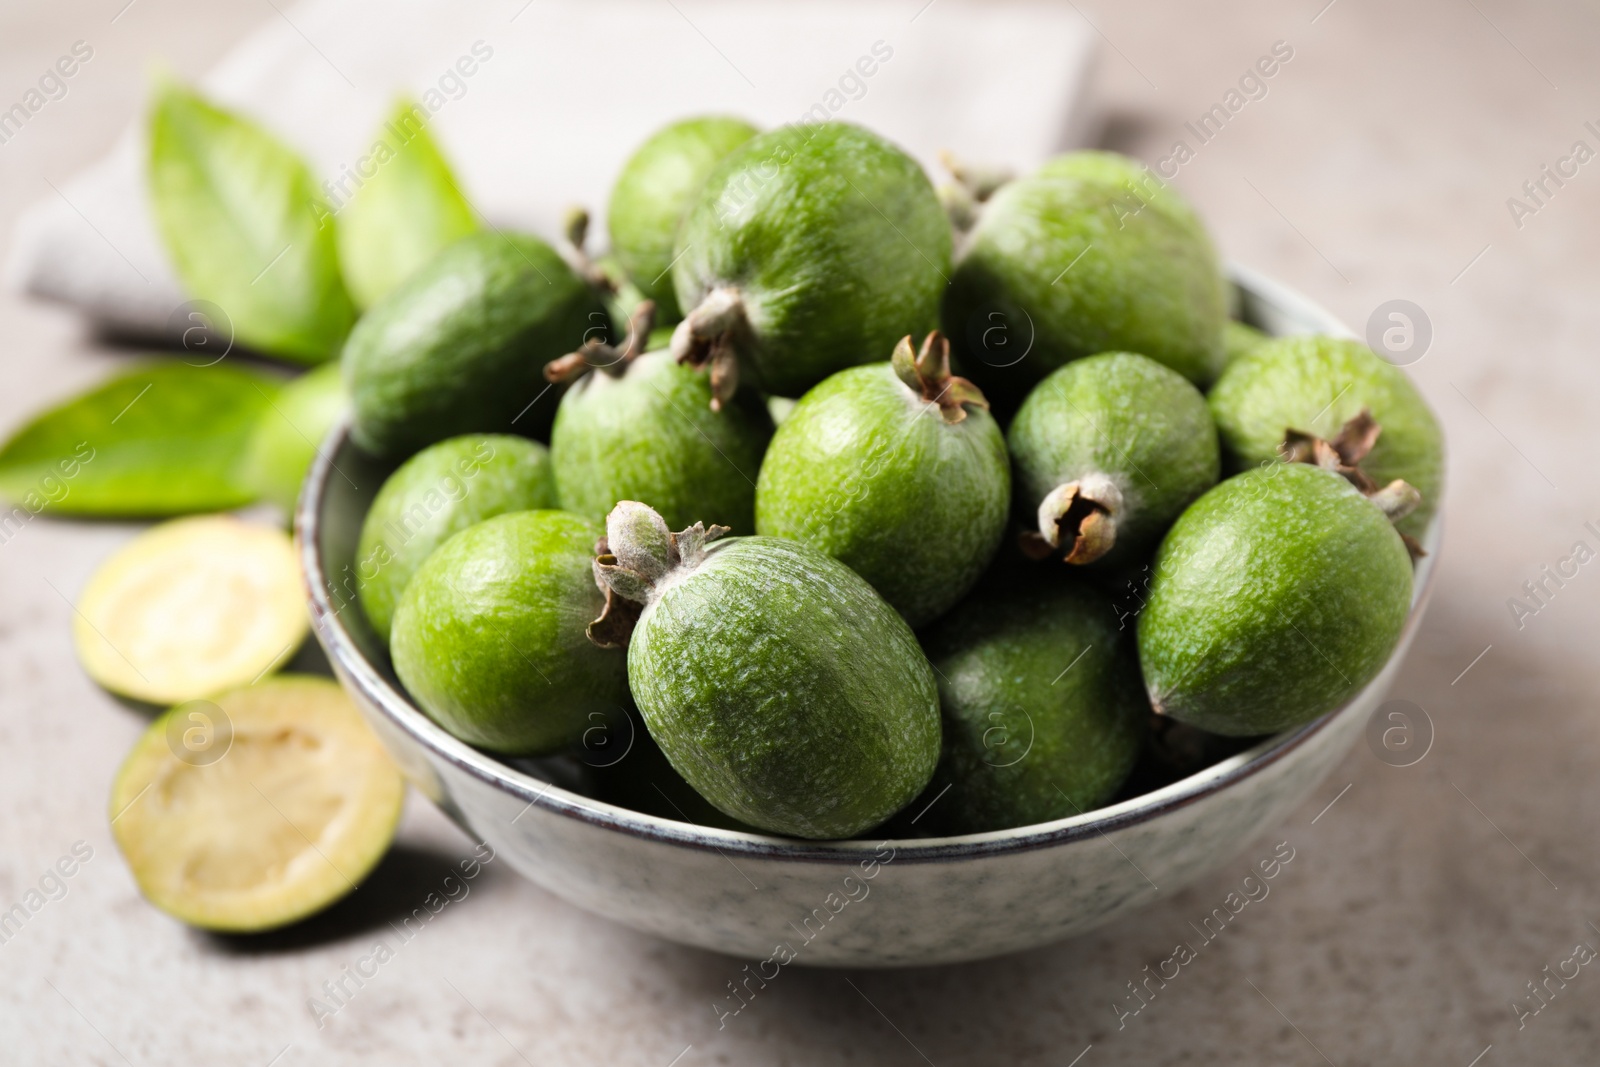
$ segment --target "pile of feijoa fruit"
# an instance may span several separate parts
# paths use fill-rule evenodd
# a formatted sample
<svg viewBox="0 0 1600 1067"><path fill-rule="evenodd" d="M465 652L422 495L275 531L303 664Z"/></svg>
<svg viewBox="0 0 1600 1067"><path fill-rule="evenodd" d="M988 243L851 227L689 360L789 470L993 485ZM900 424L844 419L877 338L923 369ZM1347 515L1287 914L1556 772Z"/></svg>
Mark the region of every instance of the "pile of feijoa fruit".
<svg viewBox="0 0 1600 1067"><path fill-rule="evenodd" d="M1357 342L1325 336L1269 337L1229 318L1233 292L1195 210L1142 166L1112 153L1072 152L1011 180L951 165L955 181L938 190L915 159L871 130L834 121L761 132L738 119L684 120L657 133L627 162L608 203L609 254L590 259L579 213L559 242L487 230L452 243L359 319L342 353L356 445L397 465L369 511L357 551L361 607L414 702L456 738L505 758L581 754L599 722L627 758L585 761L596 793L669 818L806 838L986 832L1070 817L1339 707L1371 681L1394 652L1413 597L1413 565L1443 482L1440 429L1404 374Z"/></svg>

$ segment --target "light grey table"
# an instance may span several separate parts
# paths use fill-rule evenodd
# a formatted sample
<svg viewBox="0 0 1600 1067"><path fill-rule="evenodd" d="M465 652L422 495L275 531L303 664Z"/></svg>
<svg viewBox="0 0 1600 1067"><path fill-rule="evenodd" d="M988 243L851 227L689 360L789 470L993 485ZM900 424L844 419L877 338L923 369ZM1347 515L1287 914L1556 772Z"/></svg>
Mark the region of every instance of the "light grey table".
<svg viewBox="0 0 1600 1067"><path fill-rule="evenodd" d="M1106 39L1099 88L1111 108L1108 142L1156 163L1181 139L1193 150L1174 180L1203 208L1226 253L1311 293L1359 329L1382 302L1407 298L1425 310L1434 336L1413 372L1447 428L1452 453L1446 539L1434 606L1394 695L1425 708L1436 735L1422 762L1397 769L1358 748L1302 811L1251 846L1244 862L1286 840L1297 855L1270 891L1135 1016L1113 1007L1241 878L1226 870L1139 916L1073 943L967 967L897 973L793 972L719 1032L712 1004L739 969L734 961L648 939L566 905L493 865L407 945L323 1024L311 1006L432 890L471 845L426 803L413 797L394 855L353 901L312 926L258 946L189 932L142 902L113 846L104 810L111 775L145 720L90 685L72 660L68 606L95 565L137 527L33 521L0 549L0 909L20 899L80 840L93 856L0 952L0 1062L23 1064L313 1063L962 1064L1562 1064L1594 1061L1600 968L1583 966L1533 1015L1528 984L1564 967L1580 942L1600 947L1600 698L1600 563L1587 563L1518 621L1507 602L1583 542L1600 549L1600 473L1591 470L1600 370L1592 339L1600 334L1600 161L1531 202L1521 189L1600 126L1600 14L1585 4L1467 0L1117 4L1089 0L1078 7ZM0 154L0 234L26 204L99 155L131 116L149 57L162 54L183 74L202 72L224 46L275 14L271 4L217 5L148 0L98 0L8 7L0 16L0 105L7 105L76 39L92 40L96 58ZM0 431L97 378L127 357L86 337L68 315L0 298ZM1294 55L1204 143L1189 128L1280 40Z"/></svg>

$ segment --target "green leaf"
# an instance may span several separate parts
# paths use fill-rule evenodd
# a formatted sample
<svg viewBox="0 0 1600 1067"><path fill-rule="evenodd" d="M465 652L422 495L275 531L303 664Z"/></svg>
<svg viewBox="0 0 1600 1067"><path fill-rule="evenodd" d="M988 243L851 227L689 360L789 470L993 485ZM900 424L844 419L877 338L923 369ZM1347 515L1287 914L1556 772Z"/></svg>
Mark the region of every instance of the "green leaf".
<svg viewBox="0 0 1600 1067"><path fill-rule="evenodd" d="M302 363L320 363L336 355L357 314L340 275L333 217L318 192L309 169L295 153L257 125L213 106L185 87L167 83L158 87L149 117L149 183L155 220L182 282L191 296L216 303L231 320L235 338L251 348Z"/></svg>
<svg viewBox="0 0 1600 1067"><path fill-rule="evenodd" d="M39 415L0 448L0 497L32 513L93 516L161 516L227 509L250 503L257 495L238 473L256 427L282 387L274 378L224 365L200 367L179 362L151 363L119 375L72 400Z"/></svg>
<svg viewBox="0 0 1600 1067"><path fill-rule="evenodd" d="M425 128L427 112L409 101L401 101L375 138L367 154L357 159L353 175L337 178L339 190L359 181L351 199L339 209L338 247L349 287L359 306L369 307L390 292L445 246L480 229L474 211L460 191L448 163Z"/></svg>
<svg viewBox="0 0 1600 1067"><path fill-rule="evenodd" d="M303 481L331 427L351 408L338 363L317 367L285 385L257 423L242 476L263 498L288 512L293 510Z"/></svg>

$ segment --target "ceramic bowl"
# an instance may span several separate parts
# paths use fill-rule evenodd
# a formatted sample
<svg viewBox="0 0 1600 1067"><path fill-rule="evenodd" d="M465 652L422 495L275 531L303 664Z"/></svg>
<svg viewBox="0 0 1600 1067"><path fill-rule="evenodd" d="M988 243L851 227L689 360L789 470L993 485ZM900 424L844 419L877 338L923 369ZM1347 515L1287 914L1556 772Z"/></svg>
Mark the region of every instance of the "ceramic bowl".
<svg viewBox="0 0 1600 1067"><path fill-rule="evenodd" d="M295 522L315 631L341 681L415 786L525 878L579 907L668 940L761 961L762 974L788 964L854 967L929 965L995 956L1073 937L1174 893L1224 863L1295 810L1351 748L1397 673L1423 612L1438 541L1437 521L1424 543L1430 554L1418 566L1415 599L1400 641L1385 669L1348 704L1305 726L1277 735L1170 785L1075 817L1010 830L957 837L817 843L708 828L629 810L589 797L556 760L512 765L453 738L424 715L405 694L355 601L352 562L363 516L388 469L354 447L341 427L330 438L303 491ZM1270 333L1321 332L1352 336L1336 319L1299 295L1249 271L1233 268L1244 319Z"/></svg>

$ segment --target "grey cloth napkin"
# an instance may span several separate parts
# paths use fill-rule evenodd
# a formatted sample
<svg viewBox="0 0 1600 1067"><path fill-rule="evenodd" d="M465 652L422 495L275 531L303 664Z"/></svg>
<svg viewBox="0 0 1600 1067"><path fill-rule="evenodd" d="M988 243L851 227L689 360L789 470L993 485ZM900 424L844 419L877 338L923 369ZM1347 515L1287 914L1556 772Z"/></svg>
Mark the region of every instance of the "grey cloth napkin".
<svg viewBox="0 0 1600 1067"><path fill-rule="evenodd" d="M615 175L636 144L669 120L699 113L734 113L766 126L830 117L865 124L901 144L937 176L940 149L966 159L1026 168L1082 141L1090 127L1085 88L1094 55L1093 30L1069 7L1032 3L973 3L960 0L816 0L782 3L670 0L303 0L230 51L201 83L208 95L264 124L308 157L335 207L349 197L380 124L399 95L417 98L477 210L498 225L554 236L569 205L588 205L599 223ZM104 329L137 337L161 338L185 297L158 240L146 206L141 135L133 128L104 160L78 175L21 217L6 275L11 288L75 307Z"/></svg>

